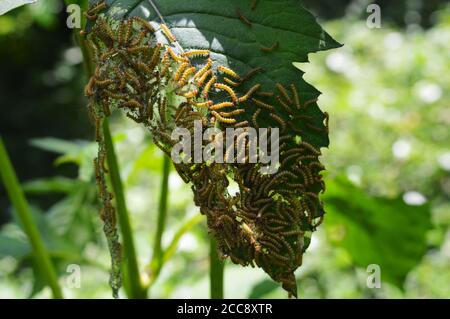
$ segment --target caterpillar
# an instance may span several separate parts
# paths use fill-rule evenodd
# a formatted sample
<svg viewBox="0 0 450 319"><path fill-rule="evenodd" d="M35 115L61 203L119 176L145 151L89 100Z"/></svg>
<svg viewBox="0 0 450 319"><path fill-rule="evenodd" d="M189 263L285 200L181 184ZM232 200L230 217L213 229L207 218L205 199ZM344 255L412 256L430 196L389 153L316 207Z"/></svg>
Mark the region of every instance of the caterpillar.
<svg viewBox="0 0 450 319"><path fill-rule="evenodd" d="M142 43L142 42L144 39L146 35L146 32L145 31L141 31L139 34L139 35L136 39L131 42L130 46L137 46ZM150 48L148 45L147 48Z"/></svg>
<svg viewBox="0 0 450 319"><path fill-rule="evenodd" d="M131 34L131 33L133 29L132 20L130 19L128 20L127 21L127 26L125 34L124 43L126 45L128 44Z"/></svg>
<svg viewBox="0 0 450 319"><path fill-rule="evenodd" d="M301 105L299 97L298 92L294 84L291 84L290 86L294 99L295 104L298 110L299 109L301 108Z"/></svg>
<svg viewBox="0 0 450 319"><path fill-rule="evenodd" d="M129 108L143 108L143 105L134 99L132 99L128 101L121 105L123 106L120 107Z"/></svg>
<svg viewBox="0 0 450 319"><path fill-rule="evenodd" d="M137 68L141 71L145 73L150 74L152 73L152 71L148 66L148 65L142 62L138 62L137 64Z"/></svg>
<svg viewBox="0 0 450 319"><path fill-rule="evenodd" d="M159 103L159 108L160 118L162 123L165 124L167 123L166 116L167 100L165 97L161 103Z"/></svg>
<svg viewBox="0 0 450 319"><path fill-rule="evenodd" d="M184 70L189 66L189 63L187 62L183 62L178 68L173 77L174 81L178 82L183 74Z"/></svg>
<svg viewBox="0 0 450 319"><path fill-rule="evenodd" d="M227 124L235 124L236 122L236 120L234 119L225 118L220 115L220 114L215 111L212 111L211 113L219 122Z"/></svg>
<svg viewBox="0 0 450 319"><path fill-rule="evenodd" d="M218 66L218 71L220 72L228 75L235 78L235 79L240 80L240 77L236 72L229 68L224 66Z"/></svg>
<svg viewBox="0 0 450 319"><path fill-rule="evenodd" d="M87 12L84 12L84 15L88 20L93 21L97 20L98 19L98 15L96 14L91 14Z"/></svg>
<svg viewBox="0 0 450 319"><path fill-rule="evenodd" d="M160 53L161 45L159 42L154 49L152 56L149 63L149 68L153 70L157 64L160 57Z"/></svg>
<svg viewBox="0 0 450 319"><path fill-rule="evenodd" d="M201 102L195 103L196 108L197 107L204 108L207 108L213 105L213 101L209 100L205 102Z"/></svg>
<svg viewBox="0 0 450 319"><path fill-rule="evenodd" d="M182 62L188 62L186 58L182 57L175 53L173 49L170 47L168 47L167 50L174 61L180 62L184 63Z"/></svg>
<svg viewBox="0 0 450 319"><path fill-rule="evenodd" d="M208 58L207 62L204 67L199 70L194 76L194 79L196 79L200 78L211 68L212 64L212 59Z"/></svg>
<svg viewBox="0 0 450 319"><path fill-rule="evenodd" d="M232 80L226 77L224 77L224 81L228 84L234 87L236 87L240 86L241 83L239 82L235 82Z"/></svg>
<svg viewBox="0 0 450 319"><path fill-rule="evenodd" d="M321 153L320 150L318 150L310 144L307 142L304 141L300 142L300 145L309 150L314 154L318 156L322 154Z"/></svg>
<svg viewBox="0 0 450 319"><path fill-rule="evenodd" d="M131 53L135 53L148 50L149 48L149 46L145 46L146 45L142 46L134 46L127 48L127 51Z"/></svg>
<svg viewBox="0 0 450 319"><path fill-rule="evenodd" d="M98 12L99 11L106 9L108 7L106 3L106 1L102 1L98 3L93 5L87 12L89 14L94 14Z"/></svg>
<svg viewBox="0 0 450 319"><path fill-rule="evenodd" d="M238 102L238 99L233 89L229 86L225 84L220 83L216 83L215 85L214 83L215 88L225 91L229 94L231 98L234 103Z"/></svg>
<svg viewBox="0 0 450 319"><path fill-rule="evenodd" d="M317 102L319 100L317 99L313 99L309 100L306 102L305 103L303 106L303 108L305 108L311 104L313 104Z"/></svg>
<svg viewBox="0 0 450 319"><path fill-rule="evenodd" d="M236 9L236 13L240 21L246 25L250 27L252 27L252 23L241 13L239 9Z"/></svg>
<svg viewBox="0 0 450 319"><path fill-rule="evenodd" d="M238 99L239 102L241 103L247 101L254 93L260 89L261 85L262 84L256 84L243 96Z"/></svg>
<svg viewBox="0 0 450 319"><path fill-rule="evenodd" d="M196 83L199 87L203 86L204 83L208 77L212 74L212 70L209 70L205 72L201 77L197 79ZM194 77L195 79L195 76Z"/></svg>
<svg viewBox="0 0 450 319"><path fill-rule="evenodd" d="M256 91L256 95L263 97L273 97L274 95L274 93L272 92L266 92L258 91L257 93Z"/></svg>
<svg viewBox="0 0 450 319"><path fill-rule="evenodd" d="M114 83L114 80L109 79L101 80L96 80L95 78L95 85L102 87L105 87L110 85Z"/></svg>
<svg viewBox="0 0 450 319"><path fill-rule="evenodd" d="M263 102L257 99L253 98L250 100L259 107L272 111L275 111L275 108L271 105Z"/></svg>
<svg viewBox="0 0 450 319"><path fill-rule="evenodd" d="M89 97L90 96L94 95L93 87L95 83L95 81L94 77L91 77L88 83L85 87L85 95Z"/></svg>
<svg viewBox="0 0 450 319"><path fill-rule="evenodd" d="M281 132L284 132L286 129L286 122L279 116L273 113L270 113L269 116L275 120L281 127Z"/></svg>
<svg viewBox="0 0 450 319"><path fill-rule="evenodd" d="M221 102L223 103L219 103L211 106L209 109L213 111L228 107L233 107L234 105L234 103L230 102Z"/></svg>
<svg viewBox="0 0 450 319"><path fill-rule="evenodd" d="M245 113L245 110L243 109L237 109L235 110L234 110L230 112L221 112L219 113L221 116L227 118L225 117L230 117L244 113Z"/></svg>
<svg viewBox="0 0 450 319"><path fill-rule="evenodd" d="M288 113L290 115L294 114L292 112L292 111L288 105L282 100L280 96L277 96L276 98L277 100L283 108L287 114Z"/></svg>
<svg viewBox="0 0 450 319"><path fill-rule="evenodd" d="M260 113L261 113L261 109L257 109L253 115L252 117L252 121L253 125L255 128L259 128L259 126L257 122L257 118Z"/></svg>
<svg viewBox="0 0 450 319"><path fill-rule="evenodd" d="M104 90L103 93L107 96L113 99L120 100L124 100L126 99L126 95L121 94L117 94L112 92L108 90Z"/></svg>
<svg viewBox="0 0 450 319"><path fill-rule="evenodd" d="M153 33L155 32L155 30L151 24L146 20L140 17L136 16L135 16L131 18L133 19L133 20L138 22L139 23L150 32Z"/></svg>
<svg viewBox="0 0 450 319"><path fill-rule="evenodd" d="M188 80L188 79L196 70L196 68L195 67L191 67L186 69L181 77L177 83L179 87L181 87L185 85Z"/></svg>
<svg viewBox="0 0 450 319"><path fill-rule="evenodd" d="M190 98L194 98L196 95L197 97L198 91L199 90L195 89L194 90L187 92L183 94L184 97L189 99Z"/></svg>
<svg viewBox="0 0 450 319"><path fill-rule="evenodd" d="M120 21L117 31L117 41L119 46L122 45L123 41L123 37L124 33L125 23L122 21Z"/></svg>
<svg viewBox="0 0 450 319"><path fill-rule="evenodd" d="M259 73L264 72L264 69L262 67L258 67L251 70L243 77L241 82L247 81L248 80L255 75Z"/></svg>
<svg viewBox="0 0 450 319"><path fill-rule="evenodd" d="M278 41L276 42L275 42L272 46L268 47L263 46L259 49L263 52L267 53L271 52L275 50L279 47L279 43Z"/></svg>
<svg viewBox="0 0 450 319"><path fill-rule="evenodd" d="M181 54L181 56L186 57L193 57L204 56L208 56L210 55L210 51L208 50L191 50L186 52L185 52Z"/></svg>
<svg viewBox="0 0 450 319"><path fill-rule="evenodd" d="M306 123L306 127L317 132L323 132L325 131L326 133L326 129L324 129L320 128L308 123L307 125Z"/></svg>
<svg viewBox="0 0 450 319"><path fill-rule="evenodd" d="M162 24L160 24L160 27L162 31L168 40L172 43L177 41L176 37L175 37L167 26L168 25Z"/></svg>
<svg viewBox="0 0 450 319"><path fill-rule="evenodd" d="M206 84L203 90L203 95L207 100L209 96L209 92L210 90L212 85L217 81L217 77L215 76L213 76Z"/></svg>
<svg viewBox="0 0 450 319"><path fill-rule="evenodd" d="M289 105L292 105L293 103L292 99L290 98L286 90L282 84L280 83L276 83L276 86L279 91L283 97Z"/></svg>
<svg viewBox="0 0 450 319"><path fill-rule="evenodd" d="M237 128L247 127L249 124L250 123L246 120L235 124L234 127Z"/></svg>

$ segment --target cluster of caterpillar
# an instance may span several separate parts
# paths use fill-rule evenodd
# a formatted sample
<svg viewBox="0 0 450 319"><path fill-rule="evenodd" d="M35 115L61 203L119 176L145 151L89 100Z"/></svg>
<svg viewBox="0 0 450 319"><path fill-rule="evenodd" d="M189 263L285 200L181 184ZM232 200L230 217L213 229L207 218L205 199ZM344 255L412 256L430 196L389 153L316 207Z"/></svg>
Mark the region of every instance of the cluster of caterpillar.
<svg viewBox="0 0 450 319"><path fill-rule="evenodd" d="M320 172L324 169L319 161L320 151L302 139L311 130L325 131L328 127L306 113L315 100L301 101L296 87L292 84L288 89L278 82L273 91L262 92L260 83L246 85L257 74L265 71L259 66L242 75L223 65L217 65L209 51L196 49L182 51L174 45L177 39L166 25L147 21L136 16L118 21L101 12L107 7L103 2L92 5L87 14L92 28L83 32L96 66L95 72L84 89L89 99L89 112L97 131L96 138L99 144L99 153L95 163L97 182L103 205L102 216L113 260L121 257L115 226L115 213L105 181L107 170L105 166L106 148L102 130L102 120L110 115L112 110L121 109L133 120L149 129L156 145L169 156L176 141L171 139L172 130L178 126L194 131L194 121L201 121L205 130L214 126L223 130L228 127L244 128L243 133L232 142L238 154L247 154L250 142L245 127L264 128L280 128L280 161L278 174L263 174L259 163L250 163L246 155L244 163L200 163L184 162L173 165L184 181L191 184L195 202L206 217L209 231L218 240L218 249L223 257L229 257L234 263L261 267L291 295L296 296L295 270L301 265L302 255L309 243L309 235L321 221L324 211L318 195L325 187ZM169 45L158 43L155 34L160 31L166 36ZM229 194L230 179L239 185L239 193ZM117 269L113 277L117 287L119 273ZM227 151L225 157L235 156Z"/></svg>

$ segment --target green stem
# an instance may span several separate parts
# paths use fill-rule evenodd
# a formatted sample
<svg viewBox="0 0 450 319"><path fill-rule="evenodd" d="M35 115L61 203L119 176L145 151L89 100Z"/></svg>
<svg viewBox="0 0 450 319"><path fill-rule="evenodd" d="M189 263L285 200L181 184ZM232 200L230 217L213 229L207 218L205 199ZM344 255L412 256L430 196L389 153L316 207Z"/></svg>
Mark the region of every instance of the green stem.
<svg viewBox="0 0 450 319"><path fill-rule="evenodd" d="M163 168L161 184L161 190L160 194L158 211L157 228L155 236L153 251L152 260L150 264L152 270L156 272L160 269L162 261L163 253L161 242L162 242L162 236L164 232L166 224L167 213L168 193L168 183L170 171L170 158L165 155L163 159Z"/></svg>
<svg viewBox="0 0 450 319"><path fill-rule="evenodd" d="M109 126L108 120L104 119L103 124L103 128L107 157L110 178L115 198L117 213L123 242L124 254L127 277L129 281L130 295L131 298L140 299L146 298L146 294L141 284L136 252L132 235L132 231L127 209L126 204L123 187L119 172L119 167Z"/></svg>
<svg viewBox="0 0 450 319"><path fill-rule="evenodd" d="M61 289L58 282L57 274L47 251L32 216L30 209L9 158L1 137L0 138L0 174L2 178L10 199L18 215L20 221L32 247L34 256L37 264L40 270L45 277L48 285L51 289L55 299L62 299L63 297Z"/></svg>
<svg viewBox="0 0 450 319"><path fill-rule="evenodd" d="M218 255L216 241L213 237L210 240L210 295L212 299L223 299L224 296L223 291L224 264L222 260L221 261Z"/></svg>

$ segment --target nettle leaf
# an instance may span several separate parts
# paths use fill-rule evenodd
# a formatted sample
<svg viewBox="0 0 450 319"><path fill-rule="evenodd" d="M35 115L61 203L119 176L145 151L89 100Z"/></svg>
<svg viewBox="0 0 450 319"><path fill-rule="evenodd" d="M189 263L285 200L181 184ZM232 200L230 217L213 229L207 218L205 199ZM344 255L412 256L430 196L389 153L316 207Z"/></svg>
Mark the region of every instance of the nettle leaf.
<svg viewBox="0 0 450 319"><path fill-rule="evenodd" d="M192 185L195 203L206 217L210 234L217 240L219 252L237 264L261 267L291 295L295 295L297 290L294 272L302 263L302 255L309 245L311 234L322 221L324 210L319 195L325 188L321 173L325 169L319 160L320 148L328 146L328 115L320 110L317 104L318 91L302 79L302 72L293 65L297 62L307 62L309 53L340 47L317 23L314 17L297 1L220 1L216 0L176 1L125 1L92 2L86 15L89 21L84 32L97 68L84 91L89 98L89 111L96 124L99 153L95 162L97 178L104 205L104 216L112 216L113 212L104 176L105 143L99 123L115 108L124 110L128 117L148 128L156 145L170 157L176 143L171 137L174 127L182 128L195 135L197 122L201 124L203 134L209 128L219 128L220 133L210 140L218 141L223 136L227 146L223 156L214 151L221 161L194 161L190 150L183 153L183 161L174 165L183 180ZM280 131L278 141L270 139L271 148L279 143L279 161L275 159L270 173L264 170L266 166L262 161L254 162L245 153L255 144L247 134L261 128L269 128L271 132L258 130L258 138ZM242 128L236 136L228 137L223 133L229 128ZM193 147L204 151L208 148L207 141L202 141ZM259 153L278 152L274 149L266 150L258 143ZM239 192L230 192L230 182L238 185ZM229 139L238 152L228 146ZM114 223L112 218L106 222Z"/></svg>

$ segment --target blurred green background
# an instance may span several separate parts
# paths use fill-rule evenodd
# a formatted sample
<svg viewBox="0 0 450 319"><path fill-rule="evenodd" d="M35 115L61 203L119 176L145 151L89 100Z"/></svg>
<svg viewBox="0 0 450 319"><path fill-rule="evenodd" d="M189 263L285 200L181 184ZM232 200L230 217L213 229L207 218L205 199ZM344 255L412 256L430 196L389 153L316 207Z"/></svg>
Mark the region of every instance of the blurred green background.
<svg viewBox="0 0 450 319"><path fill-rule="evenodd" d="M370 30L366 25L368 0L303 1L319 18L325 29L338 41L345 44L341 49L309 56L312 63L297 66L305 71L305 79L323 92L320 101L321 108L330 114L330 148L324 151L323 159L328 169L326 177L328 190L324 197L327 213L324 223L313 236L312 243L304 257L304 264L297 272L300 298L450 298L450 72L450 7L447 1L377 1L382 11L382 28ZM88 120L83 93L85 79L81 53L66 26L67 13L63 1L47 0L19 8L0 17L0 131L32 207L34 216L57 268L65 296L71 298L111 298L108 282L110 260L97 211L96 190L92 174L92 160L96 152L92 127ZM169 214L162 245L167 246L178 232L181 236L175 253L164 266L160 276L150 290L150 298L209 298L209 245L206 227L203 219L187 232L179 231L199 211L193 204L191 189L172 171L169 178ZM112 123L141 269L145 268L152 254L162 167L162 154L151 142L151 138L143 128L115 113ZM51 294L33 264L27 239L15 217L4 189L0 184L0 298L49 298ZM260 270L235 266L227 260L225 272L225 298L285 298L286 294ZM382 285L378 290L367 287L367 267L372 264L380 265ZM68 266L74 264L81 266L81 288L71 288Z"/></svg>

